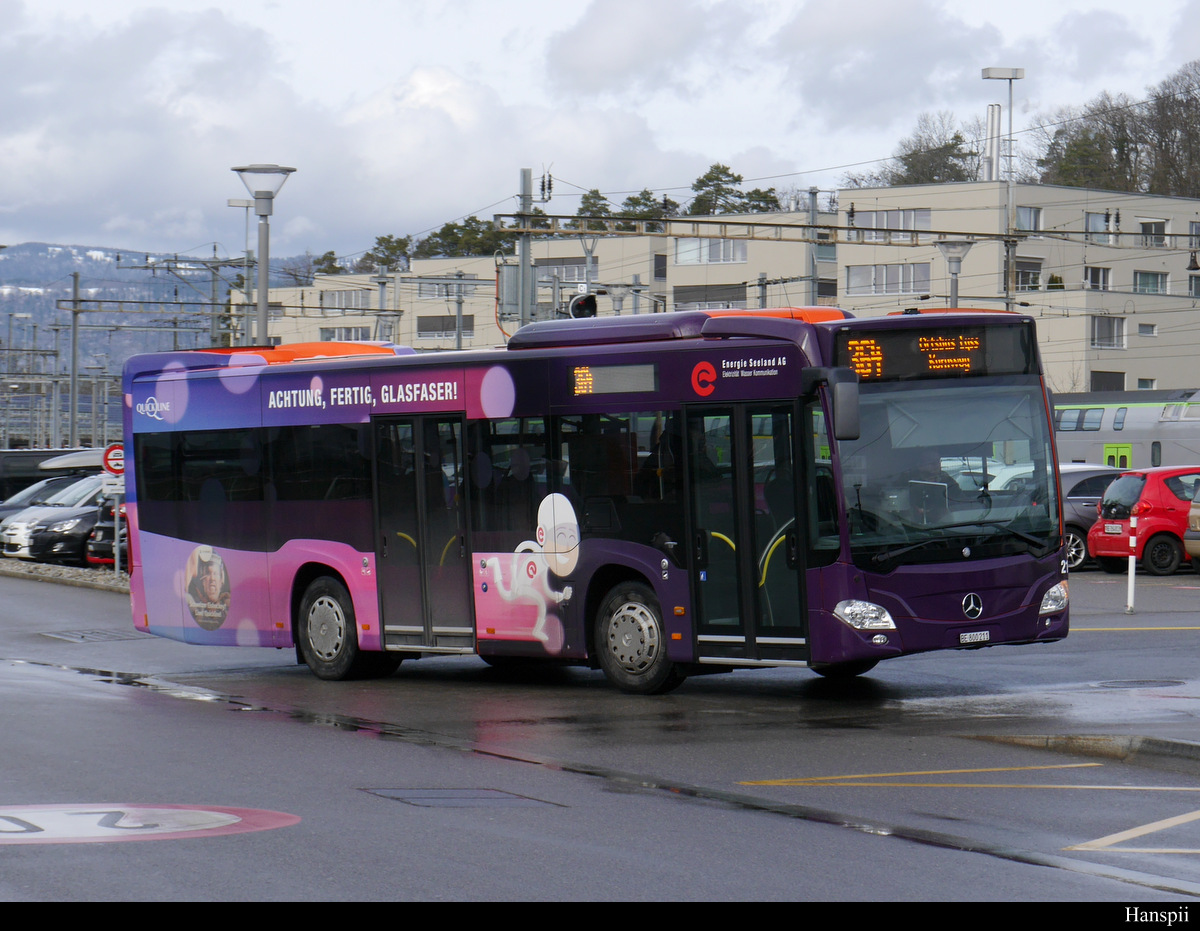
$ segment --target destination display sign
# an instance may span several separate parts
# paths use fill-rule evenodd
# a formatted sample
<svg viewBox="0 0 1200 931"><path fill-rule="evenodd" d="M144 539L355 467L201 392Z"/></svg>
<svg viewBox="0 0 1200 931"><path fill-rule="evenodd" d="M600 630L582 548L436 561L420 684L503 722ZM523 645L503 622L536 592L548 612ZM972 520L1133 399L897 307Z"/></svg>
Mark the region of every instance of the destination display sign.
<svg viewBox="0 0 1200 931"><path fill-rule="evenodd" d="M1029 374L1037 371L1031 327L1022 324L1002 327L959 325L913 328L845 329L838 332L835 339L835 365L852 369L863 383L880 381L1010 374Z"/></svg>
<svg viewBox="0 0 1200 931"><path fill-rule="evenodd" d="M571 389L574 396L589 395L617 394L636 392L654 392L658 390L658 369L655 363L639 364L603 365L584 365L574 366L571 370Z"/></svg>

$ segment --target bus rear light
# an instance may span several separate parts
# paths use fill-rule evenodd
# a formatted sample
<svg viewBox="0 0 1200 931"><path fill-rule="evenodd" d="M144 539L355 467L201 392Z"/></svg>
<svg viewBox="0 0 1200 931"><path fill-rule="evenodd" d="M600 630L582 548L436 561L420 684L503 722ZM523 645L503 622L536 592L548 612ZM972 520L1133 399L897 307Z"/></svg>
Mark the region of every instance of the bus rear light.
<svg viewBox="0 0 1200 931"><path fill-rule="evenodd" d="M860 630L866 630L895 629L894 621L886 608L869 602L857 600L846 600L839 603L834 610L834 615L853 628Z"/></svg>

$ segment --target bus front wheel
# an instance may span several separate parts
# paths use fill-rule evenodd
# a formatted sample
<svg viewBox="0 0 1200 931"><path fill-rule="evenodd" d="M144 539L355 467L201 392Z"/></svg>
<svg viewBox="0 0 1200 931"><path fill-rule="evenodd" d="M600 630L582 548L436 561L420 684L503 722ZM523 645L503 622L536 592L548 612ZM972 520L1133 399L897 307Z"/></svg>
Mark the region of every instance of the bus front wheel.
<svg viewBox="0 0 1200 931"><path fill-rule="evenodd" d="M305 662L317 677L328 680L340 680L390 675L400 665L400 657L394 654L359 651L353 602L342 582L330 577L321 577L312 582L306 590L300 605L297 629L300 650Z"/></svg>
<svg viewBox="0 0 1200 931"><path fill-rule="evenodd" d="M665 632L658 600L648 586L635 582L627 582L613 588L604 598L596 617L595 645L600 665L606 676L616 687L625 692L639 694L661 694L671 691L684 681L685 676L667 656Z"/></svg>

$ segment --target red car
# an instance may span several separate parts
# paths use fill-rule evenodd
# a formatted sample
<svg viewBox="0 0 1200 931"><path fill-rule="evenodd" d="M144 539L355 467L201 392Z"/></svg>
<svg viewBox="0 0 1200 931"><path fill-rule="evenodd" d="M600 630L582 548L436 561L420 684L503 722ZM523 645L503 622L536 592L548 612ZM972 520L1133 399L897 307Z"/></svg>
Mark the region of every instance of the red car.
<svg viewBox="0 0 1200 931"><path fill-rule="evenodd" d="M1118 573L1126 569L1131 551L1147 572L1156 575L1172 575L1189 558L1183 544L1191 502L1200 482L1200 466L1173 466L1152 468L1125 472L1109 485L1098 507L1099 517L1088 532L1088 549L1105 572ZM1130 517L1136 517L1136 550L1130 547Z"/></svg>

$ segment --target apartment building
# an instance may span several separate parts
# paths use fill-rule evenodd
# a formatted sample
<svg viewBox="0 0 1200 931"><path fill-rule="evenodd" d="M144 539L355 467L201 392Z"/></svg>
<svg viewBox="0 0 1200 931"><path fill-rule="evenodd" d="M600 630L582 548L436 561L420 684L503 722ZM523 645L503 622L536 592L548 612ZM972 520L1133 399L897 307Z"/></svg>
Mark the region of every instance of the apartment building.
<svg viewBox="0 0 1200 931"><path fill-rule="evenodd" d="M1010 276L1005 242L1009 221L1009 189L1003 181L845 190L839 191L838 305L858 315L882 314L913 307L948 306L952 287L950 264L936 244L939 239L971 242L957 279L959 307L1003 308L1007 305L1037 317L1042 358L1054 391L1195 387L1200 381L1194 360L1200 350L1200 262L1200 200L1015 183L1012 196L1012 270Z"/></svg>
<svg viewBox="0 0 1200 931"><path fill-rule="evenodd" d="M1018 310L1037 317L1042 357L1053 391L1195 387L1200 381L1193 359L1200 353L1200 200L1015 183L1011 198L1005 181L840 190L837 213L799 212L720 217L719 227L674 220L667 236L593 231L535 238L530 249L538 293L531 319L546 319L564 312L572 296L585 289L596 294L598 314L638 314L669 310L837 305L860 317L948 306L956 284L959 306ZM424 350L499 346L520 325L515 254L415 260L407 271L384 274L318 276L311 287L271 289L271 339L286 342L343 339L388 339ZM970 243L955 282L939 240Z"/></svg>
<svg viewBox="0 0 1200 931"><path fill-rule="evenodd" d="M536 321L564 314L572 296L585 291L596 294L599 315L648 313L676 310L836 304L837 266L832 232L811 236L814 217L805 212L723 217L718 237L706 226L679 220L673 229L697 235L608 234L602 231L569 232L532 239L531 256L538 294L530 315ZM521 325L517 283L517 258L512 254L459 258L412 259L408 270L377 275L316 275L312 286L271 288L269 331L273 343L356 339L387 339L425 351L499 346ZM819 214L816 222L831 228L837 215ZM233 292L234 305L246 303L244 292ZM790 240L781 240L776 229L791 228Z"/></svg>

